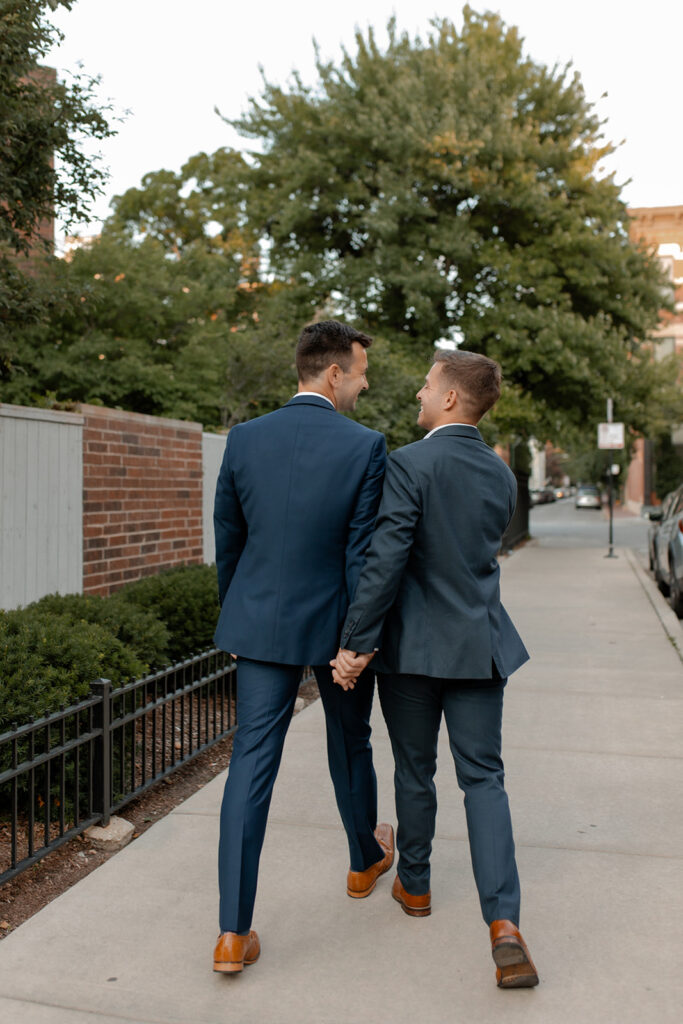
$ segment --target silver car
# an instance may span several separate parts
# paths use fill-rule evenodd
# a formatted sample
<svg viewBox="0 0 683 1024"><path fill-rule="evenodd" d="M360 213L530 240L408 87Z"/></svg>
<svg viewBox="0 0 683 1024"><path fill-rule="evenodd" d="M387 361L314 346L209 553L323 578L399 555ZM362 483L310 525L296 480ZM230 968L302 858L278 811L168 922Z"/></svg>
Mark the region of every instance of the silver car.
<svg viewBox="0 0 683 1024"><path fill-rule="evenodd" d="M649 538L650 564L659 589L667 597L672 608L679 618L683 618L683 483L680 487L666 496L660 508L651 510L648 517L656 524Z"/></svg>
<svg viewBox="0 0 683 1024"><path fill-rule="evenodd" d="M600 493L597 487L593 485L582 485L577 488L575 500L575 509L586 508L601 509L601 502Z"/></svg>

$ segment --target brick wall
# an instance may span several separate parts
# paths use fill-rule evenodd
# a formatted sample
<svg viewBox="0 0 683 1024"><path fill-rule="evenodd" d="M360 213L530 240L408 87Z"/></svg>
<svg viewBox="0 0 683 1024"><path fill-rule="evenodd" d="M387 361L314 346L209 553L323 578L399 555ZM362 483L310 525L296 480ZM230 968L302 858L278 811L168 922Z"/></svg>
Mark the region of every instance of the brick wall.
<svg viewBox="0 0 683 1024"><path fill-rule="evenodd" d="M198 424L84 405L79 408L84 417L83 432L83 590L87 593L108 594L123 584L179 563L198 563L203 560L202 501L202 427Z"/></svg>

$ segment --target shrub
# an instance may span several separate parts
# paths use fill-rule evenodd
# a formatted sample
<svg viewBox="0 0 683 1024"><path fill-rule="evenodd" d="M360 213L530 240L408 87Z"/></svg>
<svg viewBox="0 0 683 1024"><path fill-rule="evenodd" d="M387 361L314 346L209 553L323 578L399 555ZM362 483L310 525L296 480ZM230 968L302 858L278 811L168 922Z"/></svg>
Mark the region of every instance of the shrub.
<svg viewBox="0 0 683 1024"><path fill-rule="evenodd" d="M0 731L9 730L14 722L25 723L31 716L39 718L63 705L70 705L89 696L91 682L103 675L117 685L144 674L146 666L133 652L103 626L33 608L0 613Z"/></svg>
<svg viewBox="0 0 683 1024"><path fill-rule="evenodd" d="M140 608L150 610L162 621L169 633L168 654L172 662L180 661L211 646L219 612L217 576L215 565L192 565L172 568L130 584L117 593L118 598Z"/></svg>
<svg viewBox="0 0 683 1024"><path fill-rule="evenodd" d="M51 594L28 606L28 610L41 614L48 613L68 618L72 622L90 622L103 627L132 651L135 656L151 671L168 663L169 633L152 609L147 609L124 600L119 592L107 598L80 594L65 595Z"/></svg>

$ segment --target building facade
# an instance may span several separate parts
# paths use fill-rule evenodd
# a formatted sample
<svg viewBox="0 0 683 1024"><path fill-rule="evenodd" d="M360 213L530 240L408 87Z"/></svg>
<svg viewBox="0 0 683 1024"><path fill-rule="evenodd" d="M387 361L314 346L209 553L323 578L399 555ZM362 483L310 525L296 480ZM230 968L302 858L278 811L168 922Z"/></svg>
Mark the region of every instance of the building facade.
<svg viewBox="0 0 683 1024"><path fill-rule="evenodd" d="M663 309L658 329L654 332L655 358L662 359L675 354L683 359L683 205L677 206L633 208L628 210L630 218L630 236L632 240L645 246L657 256L669 282L669 296L674 306L673 313ZM636 443L625 484L625 502L634 512L662 498L663 494L657 494L655 484L655 460L652 441L640 438ZM683 463L683 424L672 432L672 442Z"/></svg>

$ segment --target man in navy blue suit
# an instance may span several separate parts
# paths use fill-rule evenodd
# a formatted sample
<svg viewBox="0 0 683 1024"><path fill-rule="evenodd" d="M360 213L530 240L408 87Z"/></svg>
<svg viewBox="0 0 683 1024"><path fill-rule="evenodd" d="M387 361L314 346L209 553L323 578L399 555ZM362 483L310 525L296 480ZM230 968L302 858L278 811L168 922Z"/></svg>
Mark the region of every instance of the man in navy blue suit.
<svg viewBox="0 0 683 1024"><path fill-rule="evenodd" d="M346 891L354 898L366 897L374 888L378 877L390 868L394 857L393 829L377 822L377 789L372 757L369 725L375 674L362 674L352 692L334 685L329 663L338 647L341 627L358 578L376 518L386 461L385 437L339 414L354 409L359 393L366 388L368 336L334 320L304 327L296 348L299 391L282 409L230 429L216 491L214 518L221 611L215 637L217 646L237 656L237 728L221 812L219 853L220 933L214 954L214 971L235 972L257 960L260 950L258 936L251 928L259 862L271 796L304 665L313 665L326 717L328 760L338 808L347 835L350 859Z"/></svg>
<svg viewBox="0 0 683 1024"><path fill-rule="evenodd" d="M527 660L528 654L500 600L498 553L504 532L516 507L516 480L507 465L484 443L476 424L500 396L501 374L499 364L477 353L439 351L417 397L421 405L417 423L428 431L424 439L390 453L376 528L343 630L342 649L335 660L335 679L344 687L352 687L354 676L374 658L380 698L395 758L398 870L392 894L407 915L423 917L431 913L430 860L437 805L434 781L440 720L445 718L459 786L464 792L472 864L483 916L489 928L499 987L534 987L539 978L519 930L520 890L501 752L503 693L508 676Z"/></svg>

